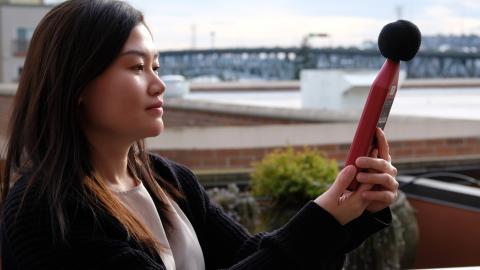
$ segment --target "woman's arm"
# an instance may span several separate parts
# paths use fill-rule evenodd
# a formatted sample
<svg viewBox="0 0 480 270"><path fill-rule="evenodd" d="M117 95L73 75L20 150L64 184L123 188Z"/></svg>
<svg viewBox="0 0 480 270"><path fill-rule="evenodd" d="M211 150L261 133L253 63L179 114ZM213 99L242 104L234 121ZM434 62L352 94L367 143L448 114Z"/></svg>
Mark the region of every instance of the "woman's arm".
<svg viewBox="0 0 480 270"><path fill-rule="evenodd" d="M356 175L356 169L352 166L345 168L338 176L332 187L313 202L309 202L303 209L284 226L273 232L251 236L242 227L223 212L216 204L212 203L192 172L187 168L179 164L157 156L152 156L156 168L160 175L164 176L181 189L185 196L186 203L183 204L183 208L193 225L199 239L208 269L226 268L233 269L290 269L294 268L307 269L339 269L343 264L344 253L356 247L371 234L387 226L391 220L390 212L388 208L377 213L370 214L364 211L371 206L377 207L382 204L385 209L391 202L366 199L363 194L371 189L372 185L362 184L357 192L349 192L345 190ZM371 158L360 168L371 169L380 169L367 175L379 173L383 175L376 180L383 189L386 180L392 180L386 174L391 167L377 168L378 159ZM396 186L394 190L386 188L377 192L391 192L396 193Z"/></svg>
<svg viewBox="0 0 480 270"><path fill-rule="evenodd" d="M352 238L352 230L347 226L343 226L328 212L314 202L310 202L303 208L287 224L275 231L251 236L237 223L231 219L215 204L211 202L191 171L180 165L176 164L172 167L179 180L193 217L191 221L196 231L203 250L208 269L226 268L231 269L340 269L343 264L345 250L351 246ZM378 222L377 226L372 230L374 231L387 226ZM367 233L373 233L371 228L363 228ZM376 222L366 216L361 219Z"/></svg>

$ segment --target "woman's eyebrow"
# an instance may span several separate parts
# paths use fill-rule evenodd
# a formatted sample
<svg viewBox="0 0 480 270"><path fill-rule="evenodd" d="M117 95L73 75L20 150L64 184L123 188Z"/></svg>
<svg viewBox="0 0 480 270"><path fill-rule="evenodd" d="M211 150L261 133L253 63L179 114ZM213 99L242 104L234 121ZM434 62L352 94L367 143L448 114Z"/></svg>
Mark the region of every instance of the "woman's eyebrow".
<svg viewBox="0 0 480 270"><path fill-rule="evenodd" d="M140 50L132 49L133 50L128 50L124 52L123 52L118 56L120 57L126 55L131 55L131 54L140 56L141 57L145 58L149 55L145 52ZM155 53L153 56L153 58L158 58L158 53Z"/></svg>

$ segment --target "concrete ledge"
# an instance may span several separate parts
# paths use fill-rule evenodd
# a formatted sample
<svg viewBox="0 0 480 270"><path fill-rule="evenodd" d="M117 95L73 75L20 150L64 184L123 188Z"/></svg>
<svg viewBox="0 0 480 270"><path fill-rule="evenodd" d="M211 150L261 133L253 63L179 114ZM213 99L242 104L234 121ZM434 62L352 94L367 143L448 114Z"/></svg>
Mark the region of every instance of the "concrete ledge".
<svg viewBox="0 0 480 270"><path fill-rule="evenodd" d="M356 121L359 117L359 112L347 112L319 109L300 109L284 108L266 107L246 105L229 104L225 104L200 100L196 100L175 98L165 99L165 108L170 108L195 111L199 111L246 116L259 117L264 117L282 119L318 122L349 122Z"/></svg>
<svg viewBox="0 0 480 270"><path fill-rule="evenodd" d="M404 81L401 88L403 89L414 88L452 88L475 87L480 87L480 79L476 78L447 78L445 79L408 79Z"/></svg>
<svg viewBox="0 0 480 270"><path fill-rule="evenodd" d="M193 92L230 91L285 91L300 90L300 81L267 81L265 82L236 82L202 83L191 83L191 91ZM402 82L401 89L418 88L444 88L480 87L480 79L476 78L445 78L443 79L407 79Z"/></svg>
<svg viewBox="0 0 480 270"><path fill-rule="evenodd" d="M309 124L256 126L239 127L167 128L160 136L147 139L147 146L151 149L227 149L250 148L264 148L291 145L305 145L350 144L353 138L357 123L331 123ZM393 119L388 123L385 131L390 142L411 140L480 137L480 126L477 121L440 120L418 119L411 122L402 117L401 119Z"/></svg>
<svg viewBox="0 0 480 270"><path fill-rule="evenodd" d="M17 90L18 85L15 83L0 83L0 95L14 96Z"/></svg>

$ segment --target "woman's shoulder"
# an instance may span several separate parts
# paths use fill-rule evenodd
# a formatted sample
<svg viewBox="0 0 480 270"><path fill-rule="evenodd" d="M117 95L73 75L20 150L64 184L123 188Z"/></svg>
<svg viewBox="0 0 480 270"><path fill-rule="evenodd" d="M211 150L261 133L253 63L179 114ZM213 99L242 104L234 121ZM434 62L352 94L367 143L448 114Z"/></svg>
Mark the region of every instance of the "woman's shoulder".
<svg viewBox="0 0 480 270"><path fill-rule="evenodd" d="M12 243L26 245L35 242L41 242L47 246L53 246L55 241L58 237L60 223L58 222L63 222L67 240L77 240L82 239L86 236L103 236L107 235L121 239L127 238L127 234L113 217L99 208L92 209L81 196L77 196L75 191L69 190L65 191L61 204L62 209L58 211L52 207L51 200L46 192L41 192L41 188L40 181L36 182L30 183L31 179L27 176L23 176L12 186L3 205L1 221L1 226L4 233ZM29 238L23 237L28 234Z"/></svg>
<svg viewBox="0 0 480 270"><path fill-rule="evenodd" d="M1 222L5 229L17 232L27 231L31 230L35 227L51 228L53 222L57 217L58 211L52 207L51 201L56 199L61 200L61 204L63 208L64 219L65 223L78 216L86 217L89 212L85 207L83 201L80 200L71 189L65 190L61 198L50 198L49 192L42 187L43 184L40 178L35 180L28 175L23 175L16 181L10 189L3 205L2 212L2 218ZM52 230L46 230L42 233L53 234Z"/></svg>
<svg viewBox="0 0 480 270"><path fill-rule="evenodd" d="M30 176L26 175L23 175L16 181L10 189L5 200L3 204L2 215L3 222L8 222L13 215L18 211L20 207L25 208L31 209L35 206L41 208L45 201L40 197L35 195L39 194L37 185L29 185ZM31 211L34 213L36 211Z"/></svg>
<svg viewBox="0 0 480 270"><path fill-rule="evenodd" d="M164 180L173 185L181 191L188 201L194 202L195 205L205 200L205 193L204 189L198 181L195 175L189 168L184 165L157 154L149 154L151 159L153 168L160 177Z"/></svg>
<svg viewBox="0 0 480 270"><path fill-rule="evenodd" d="M6 199L3 204L1 221L2 233L2 244L7 244L4 235L8 235L9 243L9 248L13 243L20 246L29 245L43 237L48 237L52 233L47 229L51 227L51 218L49 206L46 196L41 196L39 190L38 185L30 183L30 176L22 176L14 184L9 191ZM28 238L23 237L28 234Z"/></svg>
<svg viewBox="0 0 480 270"><path fill-rule="evenodd" d="M171 184L178 185L183 185L187 183L192 181L196 183L196 178L193 172L189 168L182 164L176 162L160 155L153 153L149 153L149 156L152 162L153 168L163 179L167 181Z"/></svg>

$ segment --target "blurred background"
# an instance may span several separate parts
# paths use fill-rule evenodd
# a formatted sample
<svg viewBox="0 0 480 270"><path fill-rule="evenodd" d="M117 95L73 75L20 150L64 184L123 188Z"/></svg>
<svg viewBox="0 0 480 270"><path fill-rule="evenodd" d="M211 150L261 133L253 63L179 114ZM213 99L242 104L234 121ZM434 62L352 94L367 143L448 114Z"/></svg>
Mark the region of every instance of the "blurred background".
<svg viewBox="0 0 480 270"><path fill-rule="evenodd" d="M160 74L167 85L164 120L166 129L162 135L146 140L149 150L188 165L197 175L212 197L247 227L254 231L273 228L263 213L276 207L285 213L286 201L292 202L293 211L312 196L312 189L321 193L332 180L327 175L335 175L334 170L342 168L372 81L385 60L377 49L377 37L384 24L405 18L416 24L422 33L422 42L419 53L413 60L401 63L399 87L385 131L389 140L394 165L398 168L402 194L394 207L394 226L366 243L361 251L349 255L345 269L390 269L480 266L478 251L480 244L480 25L480 0L333 1L293 0L259 1L248 0L236 1L164 1L130 0L130 4L143 12L160 54ZM3 166L5 138L11 107L31 37L38 22L59 1L25 0L0 0L0 167ZM286 196L275 198L268 192L281 190ZM258 186L270 187L259 191Z"/></svg>
<svg viewBox="0 0 480 270"><path fill-rule="evenodd" d="M400 18L414 21L422 31L428 49L447 49L451 47L462 50L469 48L476 50L479 41L472 36L480 34L480 2L473 0L425 0L379 1L371 0L361 1L347 0L340 3L333 1L300 0L258 1L251 0L235 1L206 0L202 1L187 0L180 1L164 1L130 0L129 3L144 12L147 21L153 32L159 50L199 49L245 47L298 47L307 33L323 33L329 35L312 41L312 46L354 47L367 48L376 47L376 39L381 28L387 23ZM45 0L45 4L56 3L60 1ZM438 41L433 40L436 35ZM463 35L464 41L460 41ZM446 40L440 40L442 36Z"/></svg>

